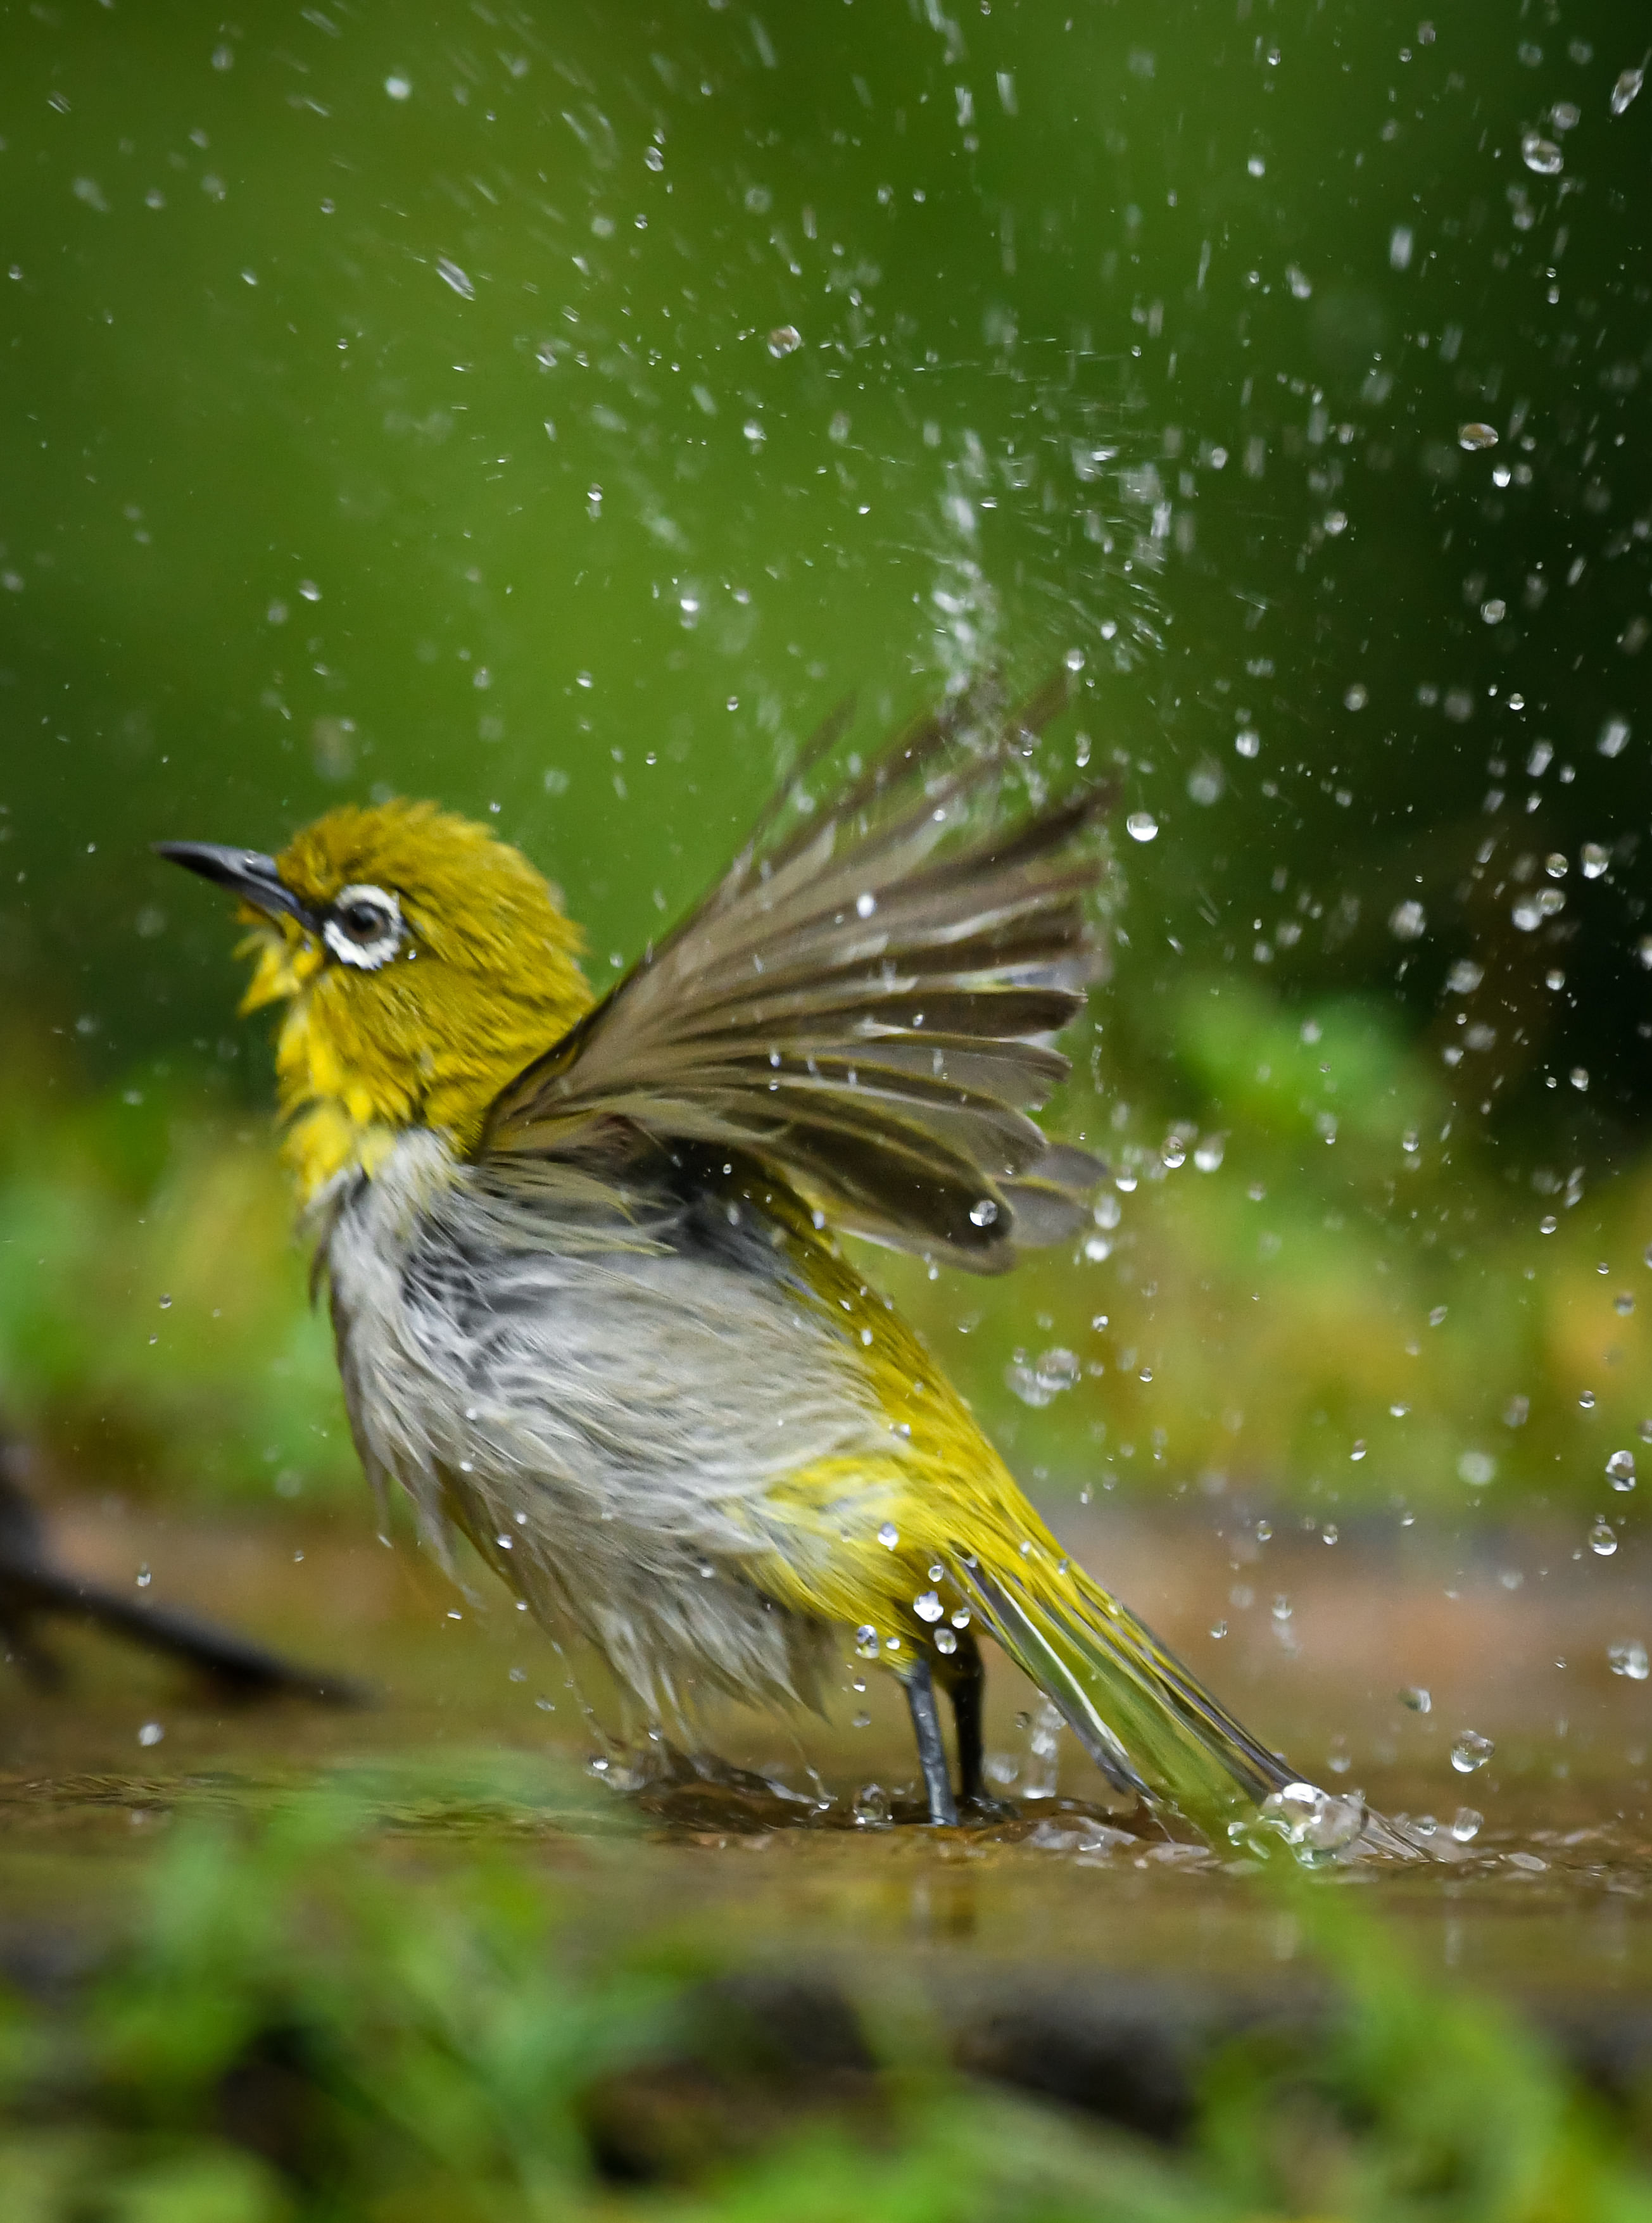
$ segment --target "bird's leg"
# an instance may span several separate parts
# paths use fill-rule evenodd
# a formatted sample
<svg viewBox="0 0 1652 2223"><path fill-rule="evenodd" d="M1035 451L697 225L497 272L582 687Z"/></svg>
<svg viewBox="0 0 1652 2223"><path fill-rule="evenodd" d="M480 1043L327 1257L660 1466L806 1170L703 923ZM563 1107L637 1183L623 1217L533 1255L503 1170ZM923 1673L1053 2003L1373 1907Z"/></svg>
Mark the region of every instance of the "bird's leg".
<svg viewBox="0 0 1652 2223"><path fill-rule="evenodd" d="M983 1754L983 1710L985 1669L974 1634L965 1632L959 1635L957 1648L949 1661L947 1686L953 1710L959 1759L961 1805L968 1806L986 1802L982 1769Z"/></svg>
<svg viewBox="0 0 1652 2223"><path fill-rule="evenodd" d="M929 1807L929 1818L931 1825L955 1827L959 1817L952 1789L938 1710L929 1661L920 1654L904 1680L912 1720Z"/></svg>
<svg viewBox="0 0 1652 2223"><path fill-rule="evenodd" d="M1012 1804L993 1797L986 1791L983 1767L983 1705L985 1691L985 1666L973 1633L960 1633L955 1650L941 1671L954 1713L959 1760L960 1783L959 1805L979 1819L1011 1817L1016 1811Z"/></svg>

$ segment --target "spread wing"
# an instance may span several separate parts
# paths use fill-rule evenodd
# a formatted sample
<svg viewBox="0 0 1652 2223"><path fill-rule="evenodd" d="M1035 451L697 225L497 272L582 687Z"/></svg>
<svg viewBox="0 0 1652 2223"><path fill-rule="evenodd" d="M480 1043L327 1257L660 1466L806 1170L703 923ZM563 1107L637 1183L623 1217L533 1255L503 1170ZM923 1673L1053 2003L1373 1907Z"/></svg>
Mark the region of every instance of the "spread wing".
<svg viewBox="0 0 1652 2223"><path fill-rule="evenodd" d="M842 738L848 709L829 720L729 871L707 898L563 1039L503 1090L489 1113L483 1156L547 1157L596 1171L617 1167L644 1145L705 1144L754 1157L840 1229L986 1271L1010 1264L1015 1244L1053 1241L1076 1228L1101 1166L1085 1152L1050 1146L1029 1115L1070 1068L1047 1038L1078 1012L1100 961L1084 908L1105 867L1078 838L1113 799L1111 787L1092 783L1036 807L1017 774L1037 734L1066 702L1065 680L1052 683L1007 717L967 696L916 721L819 805L803 785ZM802 819L789 834L776 832L790 811Z"/></svg>

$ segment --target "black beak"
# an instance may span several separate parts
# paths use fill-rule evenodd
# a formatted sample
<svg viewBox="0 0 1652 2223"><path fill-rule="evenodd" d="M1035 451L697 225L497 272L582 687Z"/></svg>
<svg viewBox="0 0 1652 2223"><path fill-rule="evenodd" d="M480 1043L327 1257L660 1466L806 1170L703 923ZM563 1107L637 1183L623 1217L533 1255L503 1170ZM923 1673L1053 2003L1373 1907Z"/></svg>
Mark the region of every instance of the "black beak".
<svg viewBox="0 0 1652 2223"><path fill-rule="evenodd" d="M311 932L319 931L319 923L312 913L281 880L274 860L266 854L229 846L188 842L160 842L152 845L154 853L230 890L243 901L273 916L286 913Z"/></svg>

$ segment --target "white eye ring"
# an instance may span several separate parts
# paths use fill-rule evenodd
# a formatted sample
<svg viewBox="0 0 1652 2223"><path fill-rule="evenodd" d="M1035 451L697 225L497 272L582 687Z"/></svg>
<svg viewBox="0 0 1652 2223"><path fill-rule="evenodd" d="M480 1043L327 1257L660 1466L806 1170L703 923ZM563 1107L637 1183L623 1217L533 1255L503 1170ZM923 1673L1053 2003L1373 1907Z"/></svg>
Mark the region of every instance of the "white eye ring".
<svg viewBox="0 0 1652 2223"><path fill-rule="evenodd" d="M341 890L323 922L323 937L332 954L343 962L362 970L376 970L394 955L403 939L404 929L398 900L394 894L369 884L354 884ZM345 925L345 913L355 908L378 912L383 923L368 940ZM357 921L358 929L368 922Z"/></svg>

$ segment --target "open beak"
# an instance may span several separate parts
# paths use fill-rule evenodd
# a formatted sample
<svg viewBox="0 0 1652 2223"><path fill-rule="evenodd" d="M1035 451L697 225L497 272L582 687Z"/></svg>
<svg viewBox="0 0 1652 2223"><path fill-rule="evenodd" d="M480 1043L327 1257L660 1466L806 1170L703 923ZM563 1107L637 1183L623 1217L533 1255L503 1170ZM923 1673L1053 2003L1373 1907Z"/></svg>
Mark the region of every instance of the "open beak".
<svg viewBox="0 0 1652 2223"><path fill-rule="evenodd" d="M281 881L274 860L266 854L230 846L188 842L159 842L152 845L154 853L230 890L244 902L272 916L289 915L308 931L319 932L319 923L312 912Z"/></svg>

